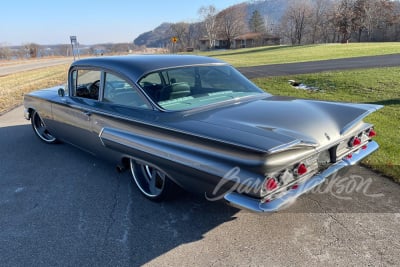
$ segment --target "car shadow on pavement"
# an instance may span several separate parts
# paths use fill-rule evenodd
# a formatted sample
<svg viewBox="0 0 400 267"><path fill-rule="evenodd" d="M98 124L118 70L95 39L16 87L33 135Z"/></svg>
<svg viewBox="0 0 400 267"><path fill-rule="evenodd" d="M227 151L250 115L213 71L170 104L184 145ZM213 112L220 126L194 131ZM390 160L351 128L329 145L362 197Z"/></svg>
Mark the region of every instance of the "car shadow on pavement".
<svg viewBox="0 0 400 267"><path fill-rule="evenodd" d="M81 266L136 266L146 264L186 244L202 240L209 233L226 227L231 222L244 217L250 222L245 228L252 229L263 228L263 225L278 224L277 217L298 218L302 214L323 213L398 213L400 205L400 191L398 186L388 179L374 174L367 169L356 166L347 174L303 196L287 209L266 217L233 208L219 202L209 202L202 196L183 193L170 202L155 203L145 199L134 185L129 172L120 173L116 172L114 163L106 162L67 144L49 145L40 141L33 133L30 125L0 127L0 215L0 252L2 256L2 264L7 266L26 265L54 266L58 265ZM277 229L280 236L288 229Z"/></svg>
<svg viewBox="0 0 400 267"><path fill-rule="evenodd" d="M43 265L54 265L66 263L70 265L112 265L135 266L144 264L183 244L201 240L206 233L222 224L233 220L238 210L222 203L205 201L204 197L183 193L170 202L154 203L144 198L134 186L129 172L117 173L114 164L105 162L67 144L48 145L40 141L33 133L30 124L0 128L1 159L0 164L0 223L0 249L4 265Z"/></svg>

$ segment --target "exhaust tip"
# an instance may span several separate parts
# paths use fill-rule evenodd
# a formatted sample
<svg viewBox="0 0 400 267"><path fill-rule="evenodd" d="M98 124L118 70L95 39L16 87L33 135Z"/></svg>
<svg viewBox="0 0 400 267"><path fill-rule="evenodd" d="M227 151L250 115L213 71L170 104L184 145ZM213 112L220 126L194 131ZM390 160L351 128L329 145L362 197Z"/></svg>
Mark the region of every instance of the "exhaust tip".
<svg viewBox="0 0 400 267"><path fill-rule="evenodd" d="M126 171L126 167L123 165L118 164L116 167L116 171L119 173L121 173L125 171Z"/></svg>

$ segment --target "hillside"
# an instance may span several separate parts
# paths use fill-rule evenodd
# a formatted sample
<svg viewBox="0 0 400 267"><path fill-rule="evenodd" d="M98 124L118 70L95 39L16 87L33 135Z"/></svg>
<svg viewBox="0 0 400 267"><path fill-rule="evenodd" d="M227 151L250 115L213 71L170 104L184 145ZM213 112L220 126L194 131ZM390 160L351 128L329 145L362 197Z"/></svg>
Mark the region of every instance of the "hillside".
<svg viewBox="0 0 400 267"><path fill-rule="evenodd" d="M249 20L253 12L257 10L263 15L265 20L267 24L276 25L278 24L287 6L290 2L295 0L260 0L254 1L245 2L247 10L247 20ZM171 37L169 33L169 29L172 24L177 22L165 22L151 31L140 34L134 41L134 44L139 46L156 47L164 47ZM238 4L234 6L242 5L243 3Z"/></svg>
<svg viewBox="0 0 400 267"><path fill-rule="evenodd" d="M138 46L154 47L158 48L159 47L164 47L167 41L168 43L170 38L169 30L172 23L168 23L164 22L153 30L141 34L134 40L134 44Z"/></svg>

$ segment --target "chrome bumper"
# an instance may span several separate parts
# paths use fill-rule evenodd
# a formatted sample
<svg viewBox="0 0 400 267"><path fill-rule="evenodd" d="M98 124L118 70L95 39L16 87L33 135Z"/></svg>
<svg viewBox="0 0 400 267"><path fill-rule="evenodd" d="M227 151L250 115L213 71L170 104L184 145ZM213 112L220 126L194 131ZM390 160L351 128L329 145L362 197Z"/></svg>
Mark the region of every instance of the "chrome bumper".
<svg viewBox="0 0 400 267"><path fill-rule="evenodd" d="M301 195L309 191L313 188L324 182L327 178L345 167L352 166L379 148L379 145L374 141L370 141L366 149L362 149L352 154L352 159L343 159L322 172L314 176L302 184L299 185L297 189L291 189L283 196L266 203L262 203L259 199L252 198L235 192L231 192L225 195L224 198L230 205L243 209L250 210L256 212L273 212L290 205Z"/></svg>

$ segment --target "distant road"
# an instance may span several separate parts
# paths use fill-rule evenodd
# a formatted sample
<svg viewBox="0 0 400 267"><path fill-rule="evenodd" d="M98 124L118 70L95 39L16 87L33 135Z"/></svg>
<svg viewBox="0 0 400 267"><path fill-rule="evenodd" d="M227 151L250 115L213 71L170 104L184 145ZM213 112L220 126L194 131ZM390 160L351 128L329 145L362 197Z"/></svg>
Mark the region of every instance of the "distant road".
<svg viewBox="0 0 400 267"><path fill-rule="evenodd" d="M281 64L266 65L250 67L242 67L237 69L248 78L255 78L271 76L278 76L300 74L313 73L327 71L366 68L400 66L400 54L391 54L393 55L374 56L338 59L318 61Z"/></svg>
<svg viewBox="0 0 400 267"><path fill-rule="evenodd" d="M74 60L71 58L58 58L54 59L44 59L29 61L25 61L20 63L12 64L8 64L0 65L0 76L4 76L18 72L31 70L46 67L64 64L69 63L70 63Z"/></svg>
<svg viewBox="0 0 400 267"><path fill-rule="evenodd" d="M349 58L318 61L293 63L266 65L238 68L239 71L249 78L254 78L270 76L278 76L298 74L313 73L327 71L366 68L400 66L400 54L393 54L391 55L375 56ZM15 64L10 64L0 65L0 77L14 73L46 67L69 63L72 63L72 58L59 58L55 59L43 59Z"/></svg>

